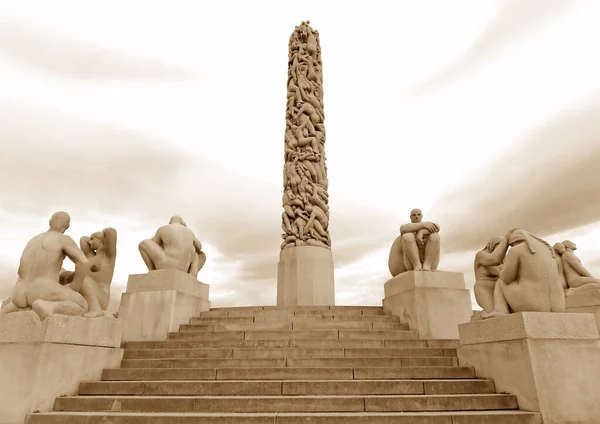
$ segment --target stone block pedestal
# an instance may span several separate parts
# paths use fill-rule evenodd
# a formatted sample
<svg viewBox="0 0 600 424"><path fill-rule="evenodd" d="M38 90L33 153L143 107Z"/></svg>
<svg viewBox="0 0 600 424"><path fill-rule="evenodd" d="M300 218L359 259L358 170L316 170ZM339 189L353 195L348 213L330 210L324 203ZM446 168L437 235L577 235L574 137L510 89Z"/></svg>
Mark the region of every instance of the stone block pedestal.
<svg viewBox="0 0 600 424"><path fill-rule="evenodd" d="M594 317L590 314L525 312L459 325L460 345L458 352L459 365L474 367L478 377L494 379L497 391L516 395L520 409L540 412L545 424L591 424L600 423L600 338Z"/></svg>
<svg viewBox="0 0 600 424"><path fill-rule="evenodd" d="M119 318L123 323L123 341L166 340L168 333L178 331L180 325L189 323L191 318L198 316L200 312L210 310L209 291L209 285L201 283L191 275L174 269L155 270L145 274L134 274L129 276L126 291L122 296L119 311Z"/></svg>
<svg viewBox="0 0 600 424"><path fill-rule="evenodd" d="M570 296L566 296L566 308L565 312L572 313L590 313L594 315L598 327L600 328L600 288L596 289L586 290Z"/></svg>
<svg viewBox="0 0 600 424"><path fill-rule="evenodd" d="M0 424L23 424L27 413L49 411L53 409L55 398L66 395L71 396L77 393L80 382L86 380L100 380L103 368L119 368L124 350L120 348L122 332L122 327L119 320L111 316L88 318L57 315L41 321L34 311L7 314L0 321Z"/></svg>
<svg viewBox="0 0 600 424"><path fill-rule="evenodd" d="M299 246L284 249L280 253L280 260L278 264L277 291L277 306L322 305L335 305L334 270L331 249L315 246Z"/></svg>
<svg viewBox="0 0 600 424"><path fill-rule="evenodd" d="M399 316L402 322L408 324L410 330L418 330L420 338L435 339L458 339L458 325L469 321L472 314L472 308L469 290L465 288L464 276L462 273L439 271L408 271L388 280L384 286L385 297L382 302L384 309L391 311L393 315Z"/></svg>

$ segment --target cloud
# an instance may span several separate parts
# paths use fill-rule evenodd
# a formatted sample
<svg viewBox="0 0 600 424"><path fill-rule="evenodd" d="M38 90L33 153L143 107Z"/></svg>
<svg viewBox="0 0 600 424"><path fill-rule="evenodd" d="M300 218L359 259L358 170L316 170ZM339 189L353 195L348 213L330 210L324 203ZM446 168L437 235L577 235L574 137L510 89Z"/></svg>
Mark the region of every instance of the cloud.
<svg viewBox="0 0 600 424"><path fill-rule="evenodd" d="M584 264L588 270L592 275L593 276L597 278L600 278L600 255L594 259L590 261L589 260L587 264Z"/></svg>
<svg viewBox="0 0 600 424"><path fill-rule="evenodd" d="M88 44L68 37L50 30L15 20L5 19L0 26L0 52L4 58L10 57L35 66L46 71L62 77L87 80L110 79L176 80L196 78L192 72L172 66L150 59L119 52Z"/></svg>
<svg viewBox="0 0 600 424"><path fill-rule="evenodd" d="M181 214L203 243L216 251L208 260L217 262L209 282L215 290L233 294L221 296L228 301L274 304L276 297L276 278L281 240L282 186L249 177L243 173L169 147L166 141L67 118L58 114L0 100L0 139L11 141L0 146L0 178L7 182L0 187L0 197L13 200L3 205L0 211L6 215L9 222L17 222L17 215L26 214L27 232L19 233L7 272L14 274L24 242L42 228L52 212L59 209L68 210L74 221L69 234L76 239L82 235L97 230L96 226L115 226L119 233L119 252L112 292L117 293L123 289L127 273L145 272L135 246L141 239L149 236L173 214ZM335 265L340 268L383 246L388 249L397 234L399 223L394 215L348 199L339 198L334 195L331 199L331 229ZM13 277L3 280L12 287ZM234 272L226 274L221 271L230 269Z"/></svg>
<svg viewBox="0 0 600 424"><path fill-rule="evenodd" d="M409 94L413 96L419 96L446 84L473 68L478 66L493 55L500 49L507 44L517 41L539 26L565 9L573 6L573 2L566 0L534 0L525 2L518 0L505 0L500 3L498 11L483 33L475 41L468 50L452 64L411 90Z"/></svg>
<svg viewBox="0 0 600 424"><path fill-rule="evenodd" d="M32 109L27 106L0 100L0 139L4 141L0 147L0 197L11 200L3 203L3 209L14 212L27 211L38 211L45 215L59 205L92 211L124 212L147 209L165 210L165 201L169 200L169 185L177 178L179 171L193 165L185 154L167 146L164 141L124 131L73 120L56 113Z"/></svg>
<svg viewBox="0 0 600 424"><path fill-rule="evenodd" d="M519 147L507 153L492 164L484 168L465 185L446 194L437 201L435 206L436 214L444 218L441 223L444 233L444 249L450 252L481 248L491 236L504 234L512 227L524 228L541 236L585 225L597 221L600 216L600 185L598 181L598 165L600 161L600 122L597 118L600 114L600 103L596 102L574 109L527 137Z"/></svg>

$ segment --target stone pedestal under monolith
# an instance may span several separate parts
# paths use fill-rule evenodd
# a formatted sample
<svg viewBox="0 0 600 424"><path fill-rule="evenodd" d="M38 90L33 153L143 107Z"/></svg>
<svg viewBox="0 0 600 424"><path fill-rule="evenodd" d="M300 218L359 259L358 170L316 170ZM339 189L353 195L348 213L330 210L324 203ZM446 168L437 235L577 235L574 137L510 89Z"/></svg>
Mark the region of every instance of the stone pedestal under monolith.
<svg viewBox="0 0 600 424"><path fill-rule="evenodd" d="M408 324L410 330L418 331L420 338L429 339L458 339L458 325L469 321L472 314L472 306L469 290L465 288L464 276L462 273L439 271L408 271L393 277L384 284L383 309L390 310L392 314L400 317L401 322Z"/></svg>
<svg viewBox="0 0 600 424"><path fill-rule="evenodd" d="M472 366L478 377L494 379L497 391L517 395L519 409L540 412L545 424L563 424L567 423L590 424L600 423L600 337L593 314L524 312L465 324L459 325L460 343L458 358L460 366Z"/></svg>
<svg viewBox="0 0 600 424"><path fill-rule="evenodd" d="M129 276L126 291L122 296L119 311L119 317L123 322L123 341L135 341L166 340L169 332L177 332L180 325L189 323L191 318L198 316L200 312L210 310L209 291L209 285L200 282L192 276L184 272L173 269L154 270L146 274L134 274Z"/></svg>
<svg viewBox="0 0 600 424"><path fill-rule="evenodd" d="M38 315L32 311L7 314L0 321L0 424L23 424L27 413L52 411L56 397L76 395L81 380L100 380L104 368L119 368L124 350L120 348L122 332L121 321L111 316L90 318L56 315L41 321Z"/></svg>
<svg viewBox="0 0 600 424"><path fill-rule="evenodd" d="M566 297L565 300L566 308L565 312L572 313L590 313L594 315L598 327L600 328L600 288L597 288L575 293Z"/></svg>
<svg viewBox="0 0 600 424"><path fill-rule="evenodd" d="M331 250L326 248L313 246L298 246L283 249L280 253L280 260L278 264L277 293L277 306L316 305L335 305L334 269Z"/></svg>

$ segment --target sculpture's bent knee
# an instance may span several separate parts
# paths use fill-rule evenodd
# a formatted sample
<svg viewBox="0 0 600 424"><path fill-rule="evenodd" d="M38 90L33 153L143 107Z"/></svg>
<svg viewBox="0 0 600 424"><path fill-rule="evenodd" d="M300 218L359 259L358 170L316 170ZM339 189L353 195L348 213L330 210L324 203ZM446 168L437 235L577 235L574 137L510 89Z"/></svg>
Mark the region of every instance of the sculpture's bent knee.
<svg viewBox="0 0 600 424"><path fill-rule="evenodd" d="M402 235L402 240L405 241L415 241L415 234L413 233L406 233Z"/></svg>
<svg viewBox="0 0 600 424"><path fill-rule="evenodd" d="M429 235L429 241L438 242L440 239L439 233L433 233Z"/></svg>

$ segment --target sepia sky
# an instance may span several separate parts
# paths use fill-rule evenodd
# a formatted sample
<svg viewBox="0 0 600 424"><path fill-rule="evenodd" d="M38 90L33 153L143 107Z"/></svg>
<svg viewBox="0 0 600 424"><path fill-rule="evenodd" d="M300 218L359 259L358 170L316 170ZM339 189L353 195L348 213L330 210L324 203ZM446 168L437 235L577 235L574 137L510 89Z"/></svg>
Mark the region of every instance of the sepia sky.
<svg viewBox="0 0 600 424"><path fill-rule="evenodd" d="M322 47L327 160L331 214L330 229L335 267L336 303L343 305L381 305L389 248L415 206L441 227L442 257L439 270L464 272L469 287L473 284L473 257L491 236L503 235L512 227L525 228L552 243L569 238L579 246L576 252L591 273L600 277L600 60L598 54L600 2L580 0L343 1L102 1L24 1L0 2L0 299L11 294L21 253L28 239L48 228L48 219L57 209L69 212L73 220L67 234L76 239L112 225L118 232L118 258L112 287L114 308L130 274L147 272L136 245L178 213L203 243L208 259L198 278L209 285L213 307L276 304L276 269L279 256L288 41L294 26L307 19L319 33Z"/></svg>

